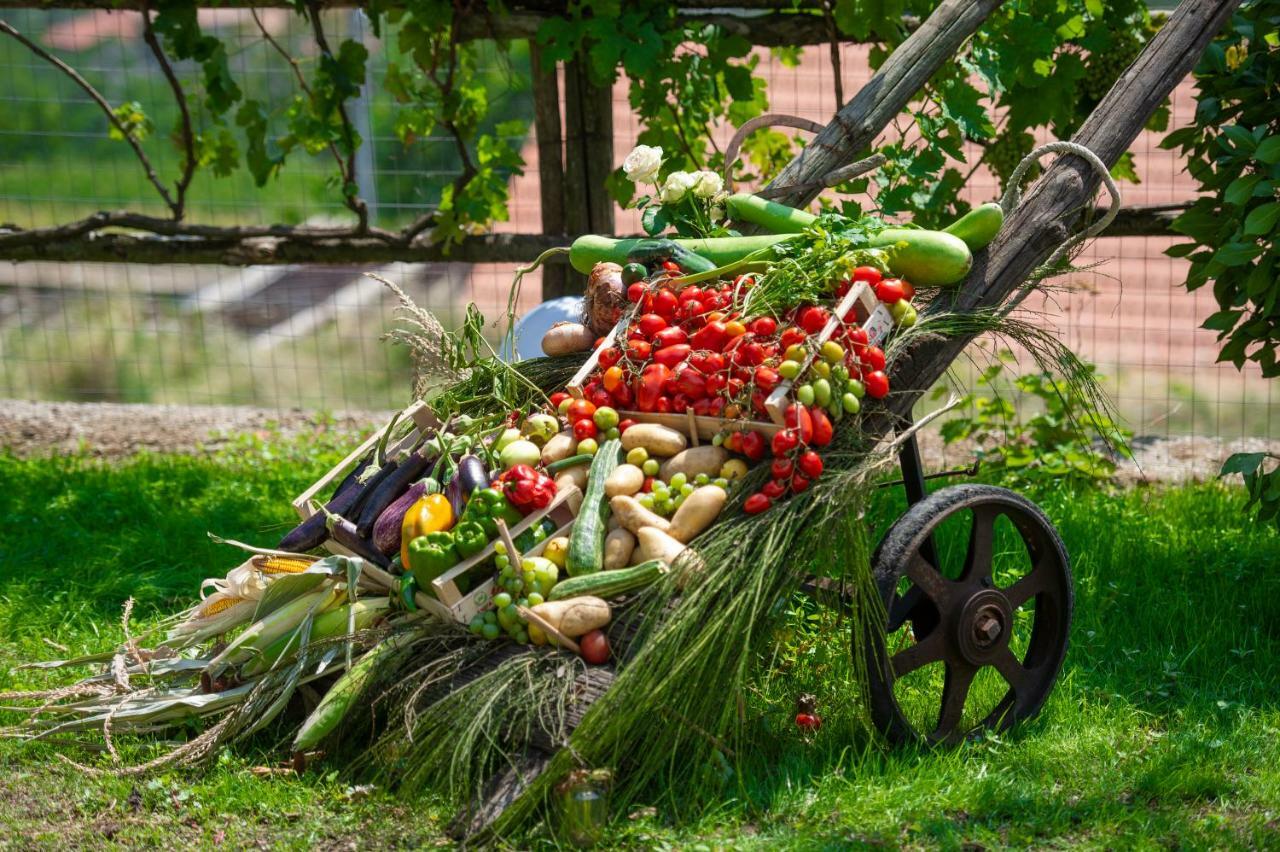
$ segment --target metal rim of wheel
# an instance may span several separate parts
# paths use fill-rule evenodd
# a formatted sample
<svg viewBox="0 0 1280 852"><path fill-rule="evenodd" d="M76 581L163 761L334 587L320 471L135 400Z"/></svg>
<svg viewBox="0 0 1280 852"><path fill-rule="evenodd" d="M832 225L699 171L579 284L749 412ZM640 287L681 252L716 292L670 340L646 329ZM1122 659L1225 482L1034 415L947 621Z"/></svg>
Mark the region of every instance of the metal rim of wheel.
<svg viewBox="0 0 1280 852"><path fill-rule="evenodd" d="M967 484L940 489L913 506L890 528L873 557L872 569L883 603L886 620L868 627L867 656L868 688L872 721L891 743L955 744L984 729L1002 731L1037 714L1054 686L1067 650L1074 598L1068 555L1059 535L1039 508L1016 492L994 486ZM922 731L908 719L895 693L896 680L935 661L946 665L936 727ZM950 517L966 510L973 512L964 564L957 579L946 578L928 558L933 533ZM995 525L1000 515L1008 518L1024 543L1032 568L1009 586L997 587L993 577ZM1009 687L1004 696L976 726L963 727L964 710L975 675L986 666L993 667ZM1034 596L1035 604L1029 641L1021 660L1010 646L1016 611ZM889 656L885 640L910 620L915 643ZM899 594L900 579L908 577L912 585Z"/></svg>

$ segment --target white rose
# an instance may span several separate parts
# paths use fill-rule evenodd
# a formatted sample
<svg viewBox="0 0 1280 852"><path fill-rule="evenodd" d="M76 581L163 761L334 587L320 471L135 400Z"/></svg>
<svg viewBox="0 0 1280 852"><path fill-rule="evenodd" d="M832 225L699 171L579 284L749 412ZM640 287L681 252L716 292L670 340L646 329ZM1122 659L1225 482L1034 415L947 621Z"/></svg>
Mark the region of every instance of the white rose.
<svg viewBox="0 0 1280 852"><path fill-rule="evenodd" d="M635 183L648 182L655 180L661 167L663 151L661 147L638 145L627 155L623 162L622 169L629 180Z"/></svg>
<svg viewBox="0 0 1280 852"><path fill-rule="evenodd" d="M697 175L681 171L676 171L668 175L661 191L661 201L668 204L679 202L693 188Z"/></svg>
<svg viewBox="0 0 1280 852"><path fill-rule="evenodd" d="M694 194L701 198L711 198L721 192L723 188L723 181L719 174L711 171L698 171L695 176L695 183L693 189Z"/></svg>

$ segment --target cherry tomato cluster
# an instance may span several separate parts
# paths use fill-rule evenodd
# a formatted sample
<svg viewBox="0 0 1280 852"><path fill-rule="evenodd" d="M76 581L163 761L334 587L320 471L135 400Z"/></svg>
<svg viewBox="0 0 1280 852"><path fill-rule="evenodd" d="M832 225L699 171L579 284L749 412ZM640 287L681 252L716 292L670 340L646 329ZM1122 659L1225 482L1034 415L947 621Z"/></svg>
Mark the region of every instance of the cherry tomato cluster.
<svg viewBox="0 0 1280 852"><path fill-rule="evenodd" d="M833 312L827 307L805 303L780 317L744 315L739 306L752 285L750 276L709 286L689 285L677 290L669 286L667 274L679 274L679 268L667 263L656 278L629 284L626 297L638 306L624 336L607 347L597 340L598 367L583 387L584 398L561 407L579 439L595 437L591 411L606 408L658 413L680 413L748 420L769 420L766 399L783 382L807 378L811 383L793 385L784 427L770 438L749 428L723 434L723 447L759 462L771 451L775 459L772 480L744 503L747 513L763 512L788 493L802 493L822 471L822 459L815 450L830 443L840 416L858 412L863 394L879 400L890 392L883 349L872 344L852 310L837 322L834 333L818 348L815 340L832 320ZM886 278L873 266L858 267L834 289L840 298L857 282L867 282L901 325L915 322L914 287L899 278Z"/></svg>

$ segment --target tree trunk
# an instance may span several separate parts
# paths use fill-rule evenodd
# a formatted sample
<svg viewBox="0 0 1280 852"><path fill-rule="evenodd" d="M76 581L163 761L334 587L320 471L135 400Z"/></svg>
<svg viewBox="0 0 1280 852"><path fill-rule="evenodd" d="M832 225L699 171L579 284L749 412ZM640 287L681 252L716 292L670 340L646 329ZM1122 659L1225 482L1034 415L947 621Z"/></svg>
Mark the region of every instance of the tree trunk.
<svg viewBox="0 0 1280 852"><path fill-rule="evenodd" d="M565 194L559 89L555 64L544 68L542 50L535 40L529 40L535 116L535 130L538 152L541 217L542 231L546 234L561 234L566 232L565 213ZM558 264L541 268L543 301L566 294L568 268Z"/></svg>

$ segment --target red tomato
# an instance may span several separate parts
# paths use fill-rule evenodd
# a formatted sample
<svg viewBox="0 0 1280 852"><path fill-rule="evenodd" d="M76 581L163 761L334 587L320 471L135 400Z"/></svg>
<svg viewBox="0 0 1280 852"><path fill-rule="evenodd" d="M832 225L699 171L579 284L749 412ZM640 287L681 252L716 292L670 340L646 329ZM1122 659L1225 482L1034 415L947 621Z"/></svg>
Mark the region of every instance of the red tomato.
<svg viewBox="0 0 1280 852"><path fill-rule="evenodd" d="M846 332L845 336L852 349L859 351L868 345L869 338L866 330L860 327L851 327Z"/></svg>
<svg viewBox="0 0 1280 852"><path fill-rule="evenodd" d="M795 344L803 343L807 338L807 334L798 328L793 326L785 329L782 334L780 340L780 345L784 350Z"/></svg>
<svg viewBox="0 0 1280 852"><path fill-rule="evenodd" d="M777 371L770 367L762 365L756 368L754 377L757 385L761 390L767 393L773 390L780 383L780 377Z"/></svg>
<svg viewBox="0 0 1280 852"><path fill-rule="evenodd" d="M621 421L618 425L619 433L623 433L638 422L633 419L628 418Z"/></svg>
<svg viewBox="0 0 1280 852"><path fill-rule="evenodd" d="M671 397L670 402L671 412L676 413L683 414L691 407L689 398L680 392Z"/></svg>
<svg viewBox="0 0 1280 852"><path fill-rule="evenodd" d="M675 316L678 303L676 296L669 288L660 288L655 295L653 304L652 311L662 317L669 319Z"/></svg>
<svg viewBox="0 0 1280 852"><path fill-rule="evenodd" d="M655 478L651 476L647 476L644 480L641 489L641 493L651 493L653 489Z"/></svg>
<svg viewBox="0 0 1280 852"><path fill-rule="evenodd" d="M753 412L763 417L767 416L768 412L765 404L766 398L764 392L757 390L751 394L751 402Z"/></svg>
<svg viewBox="0 0 1280 852"><path fill-rule="evenodd" d="M646 284L643 282L635 282L628 287L626 293L627 299L631 302L636 303L640 302L644 295L646 290Z"/></svg>
<svg viewBox="0 0 1280 852"><path fill-rule="evenodd" d="M783 480L787 479L792 475L794 466L791 459L784 457L774 459L771 465L771 477L776 480Z"/></svg>
<svg viewBox="0 0 1280 852"><path fill-rule="evenodd" d="M706 397L693 402L692 407L694 414L698 416L711 416L712 398Z"/></svg>
<svg viewBox="0 0 1280 852"><path fill-rule="evenodd" d="M881 348L873 346L869 346L859 354L860 359L869 371L883 371L886 365L885 354Z"/></svg>
<svg viewBox="0 0 1280 852"><path fill-rule="evenodd" d="M742 453L742 448L743 432L731 432L725 439L723 443L724 447L732 452L738 453Z"/></svg>
<svg viewBox="0 0 1280 852"><path fill-rule="evenodd" d="M569 398L569 394L565 392L557 392L550 395L549 400L553 409L557 409L558 411L559 406L564 400Z"/></svg>
<svg viewBox="0 0 1280 852"><path fill-rule="evenodd" d="M808 306L800 310L797 316L797 323L807 334L815 334L821 331L829 319L829 312L818 306Z"/></svg>
<svg viewBox="0 0 1280 852"><path fill-rule="evenodd" d="M615 347L611 347L601 350L598 360L599 365L604 368L610 367L617 363L621 358L621 352Z"/></svg>
<svg viewBox="0 0 1280 852"><path fill-rule="evenodd" d="M692 399L698 399L707 396L707 382L705 376L688 364L683 364L675 369L674 378L677 391Z"/></svg>
<svg viewBox="0 0 1280 852"><path fill-rule="evenodd" d="M592 419L582 419L573 423L573 433L576 440L595 439L598 434L598 428Z"/></svg>
<svg viewBox="0 0 1280 852"><path fill-rule="evenodd" d="M813 431L813 422L808 410L804 406L794 402L786 408L784 415L784 419L786 426L797 431L799 442L806 445L811 442Z"/></svg>
<svg viewBox="0 0 1280 852"><path fill-rule="evenodd" d="M603 346L606 338L602 336L597 338L593 343L592 348L594 350L599 349Z"/></svg>
<svg viewBox="0 0 1280 852"><path fill-rule="evenodd" d="M772 500L766 495L762 493L756 493L747 498L743 506L743 510L748 514L759 514L769 509L772 505Z"/></svg>
<svg viewBox="0 0 1280 852"><path fill-rule="evenodd" d="M697 324L697 318L707 311L704 303L696 300L692 300L681 303L677 311L677 317L687 324Z"/></svg>
<svg viewBox="0 0 1280 852"><path fill-rule="evenodd" d="M690 356L690 364L708 376L724 371L726 367L726 362L724 356L717 352L696 352Z"/></svg>
<svg viewBox="0 0 1280 852"><path fill-rule="evenodd" d="M900 279L904 294L903 297L909 301L914 298L915 292L915 287L905 280L904 279Z"/></svg>
<svg viewBox="0 0 1280 852"><path fill-rule="evenodd" d="M875 285L875 292L876 296L880 301L891 304L905 298L905 290L900 280L895 278L884 279Z"/></svg>
<svg viewBox="0 0 1280 852"><path fill-rule="evenodd" d="M798 438L796 432L790 428L785 430L781 430L774 434L771 443L772 451L775 456L783 456L797 446L798 442Z"/></svg>
<svg viewBox="0 0 1280 852"><path fill-rule="evenodd" d="M671 401L669 397L665 396L660 396L655 404L654 409L655 413L671 413Z"/></svg>
<svg viewBox="0 0 1280 852"><path fill-rule="evenodd" d="M660 348L675 345L683 344L687 342L688 336L684 330L678 326L669 326L656 333L653 338L653 344L656 348Z"/></svg>
<svg viewBox="0 0 1280 852"><path fill-rule="evenodd" d="M584 635L577 640L583 660L588 664L601 665L607 662L610 656L610 647L606 636L601 630L597 629Z"/></svg>
<svg viewBox="0 0 1280 852"><path fill-rule="evenodd" d="M665 271L673 273L677 275L681 273L681 267L673 261L668 260L662 262L661 266Z"/></svg>
<svg viewBox="0 0 1280 852"><path fill-rule="evenodd" d="M755 367L762 364L765 359L765 353L762 345L754 341L745 340L734 347L732 357L733 363L747 367Z"/></svg>
<svg viewBox="0 0 1280 852"><path fill-rule="evenodd" d="M651 339L658 332L667 327L668 323L663 317L655 313L646 313L639 317L637 321L637 326L639 330L646 338Z"/></svg>
<svg viewBox="0 0 1280 852"><path fill-rule="evenodd" d="M812 443L817 446L827 446L833 439L834 429L832 422L827 414L822 408L815 406L810 409L810 415L813 426Z"/></svg>
<svg viewBox="0 0 1280 852"><path fill-rule="evenodd" d="M842 280L837 285L835 291L835 295L841 298L846 295L851 288L852 284L851 280Z"/></svg>
<svg viewBox="0 0 1280 852"><path fill-rule="evenodd" d="M690 285L679 291L678 295L678 299L681 304L691 301L701 301L704 297L705 291L695 285Z"/></svg>
<svg viewBox="0 0 1280 852"><path fill-rule="evenodd" d="M642 371L641 375L637 380L634 388L636 404L640 411L658 411L658 401L662 398L663 386L670 377L671 373L666 366L659 364L651 364Z"/></svg>
<svg viewBox="0 0 1280 852"><path fill-rule="evenodd" d="M670 345L656 350L652 356L653 361L673 369L679 364L687 359L692 351L690 345L683 344Z"/></svg>
<svg viewBox="0 0 1280 852"><path fill-rule="evenodd" d="M882 371L876 371L865 374L862 380L867 394L874 399L880 399L886 396L889 391L889 381L887 375Z"/></svg>
<svg viewBox="0 0 1280 852"><path fill-rule="evenodd" d="M694 349L718 352L723 351L725 344L729 339L724 322L709 319L706 325L694 333L689 339Z"/></svg>
<svg viewBox="0 0 1280 852"><path fill-rule="evenodd" d="M778 499L785 495L787 487L786 483L775 479L768 482L760 489L760 493L774 500Z"/></svg>
<svg viewBox="0 0 1280 852"><path fill-rule="evenodd" d="M594 414L597 406L588 400L584 399L579 399L571 403L566 413L568 418L571 423L585 419L590 420Z"/></svg>
<svg viewBox="0 0 1280 852"><path fill-rule="evenodd" d="M806 490L810 484L810 480L802 474L798 472L792 476L790 483L791 490L796 493L800 493Z"/></svg>
<svg viewBox="0 0 1280 852"><path fill-rule="evenodd" d="M601 386L598 386L587 395L589 400L598 408L611 405L613 401L611 394Z"/></svg>
<svg viewBox="0 0 1280 852"><path fill-rule="evenodd" d="M707 376L706 383L708 394L717 394L722 391L727 387L728 379L724 373L718 372Z"/></svg>
<svg viewBox="0 0 1280 852"><path fill-rule="evenodd" d="M710 400L710 416L720 416L723 414L726 407L726 400L722 397L716 397Z"/></svg>
<svg viewBox="0 0 1280 852"><path fill-rule="evenodd" d="M743 433L742 444L742 451L750 460L757 461L763 458L765 450L765 442L763 436L758 432L751 431Z"/></svg>
<svg viewBox="0 0 1280 852"><path fill-rule="evenodd" d="M771 317L763 316L756 319L750 323L750 330L756 335L762 337L770 337L777 331L777 322Z"/></svg>
<svg viewBox="0 0 1280 852"><path fill-rule="evenodd" d="M881 271L875 267L863 265L854 269L850 277L854 281L864 281L869 284L873 285L883 277Z"/></svg>
<svg viewBox="0 0 1280 852"><path fill-rule="evenodd" d="M815 479L822 473L824 466L821 457L815 452L811 450L802 453L797 461L797 464L801 472L810 479Z"/></svg>
<svg viewBox="0 0 1280 852"><path fill-rule="evenodd" d="M633 402L633 395L630 387L624 380L612 393L615 408L629 408Z"/></svg>
<svg viewBox="0 0 1280 852"><path fill-rule="evenodd" d="M643 340L629 340L627 344L627 357L632 361L638 363L642 363L646 361L650 358L652 351L651 344Z"/></svg>

